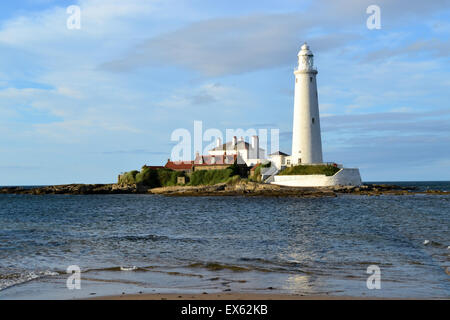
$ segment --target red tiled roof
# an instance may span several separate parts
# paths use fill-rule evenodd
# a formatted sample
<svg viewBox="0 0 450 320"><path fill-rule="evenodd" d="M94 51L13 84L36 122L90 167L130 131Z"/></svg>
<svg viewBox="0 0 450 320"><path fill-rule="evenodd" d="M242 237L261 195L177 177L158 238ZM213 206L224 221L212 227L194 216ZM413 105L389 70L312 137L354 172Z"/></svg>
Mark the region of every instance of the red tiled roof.
<svg viewBox="0 0 450 320"><path fill-rule="evenodd" d="M168 161L164 167L169 169L176 170L191 170L193 166L193 161Z"/></svg>

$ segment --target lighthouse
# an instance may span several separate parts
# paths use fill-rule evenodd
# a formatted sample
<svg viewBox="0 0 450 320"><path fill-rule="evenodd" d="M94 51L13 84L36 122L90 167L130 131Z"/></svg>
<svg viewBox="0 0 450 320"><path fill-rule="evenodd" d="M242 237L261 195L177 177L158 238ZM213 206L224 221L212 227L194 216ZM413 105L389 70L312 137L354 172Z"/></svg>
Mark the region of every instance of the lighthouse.
<svg viewBox="0 0 450 320"><path fill-rule="evenodd" d="M332 164L323 164L318 97L316 79L317 71L314 66L313 55L308 46L305 42L298 54L298 67L294 70L295 80L292 149L292 155L286 157L285 167L307 164L313 165L318 164L322 165L315 167L319 171L323 169L322 173L306 174L302 174L296 170L290 170L284 171L283 164L281 161L281 174L274 174L270 183L279 185L295 187L319 187L342 186L360 186L362 182L359 170L358 168L346 168L341 164L334 163L331 165L339 170L332 175L327 175L325 169Z"/></svg>
<svg viewBox="0 0 450 320"><path fill-rule="evenodd" d="M319 112L318 101L318 96L316 80L317 71L314 66L313 59L313 55L308 46L305 42L302 46L298 54L298 68L294 71L295 79L295 87L294 108L293 125L292 148L291 161L292 165L303 164L323 163Z"/></svg>

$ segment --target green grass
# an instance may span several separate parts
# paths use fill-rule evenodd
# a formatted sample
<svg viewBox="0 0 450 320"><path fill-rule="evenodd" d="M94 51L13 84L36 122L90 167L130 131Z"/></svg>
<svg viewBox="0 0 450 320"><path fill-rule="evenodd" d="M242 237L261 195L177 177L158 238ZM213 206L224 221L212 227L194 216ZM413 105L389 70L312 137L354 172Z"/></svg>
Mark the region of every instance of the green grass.
<svg viewBox="0 0 450 320"><path fill-rule="evenodd" d="M140 172L136 170L132 170L134 171L127 172L121 175L119 179L119 184L135 184L136 182L136 175Z"/></svg>
<svg viewBox="0 0 450 320"><path fill-rule="evenodd" d="M306 175L323 174L327 176L332 176L340 170L340 169L334 166L330 165L296 165L298 166L289 167L280 172L279 175Z"/></svg>
<svg viewBox="0 0 450 320"><path fill-rule="evenodd" d="M203 170L195 171L191 174L190 181L189 185L193 186L204 185L212 185L227 182L230 178L234 176L234 170L230 168L226 169L216 170Z"/></svg>
<svg viewBox="0 0 450 320"><path fill-rule="evenodd" d="M159 179L157 170L148 168L141 170L141 172L136 175L136 183L141 184L145 186L152 187L160 187L161 185Z"/></svg>
<svg viewBox="0 0 450 320"><path fill-rule="evenodd" d="M173 186L177 185L177 178L180 177L185 176L184 172L176 171L169 169L157 169L157 172L159 180L161 186Z"/></svg>
<svg viewBox="0 0 450 320"><path fill-rule="evenodd" d="M119 180L119 184L141 184L151 188L171 186L177 185L177 178L180 177L186 176L184 172L176 171L164 168L153 169L149 168L143 168L140 172L136 170L124 173ZM193 172L189 178L190 182L187 184L192 186L205 185L212 185L220 183L226 183L233 184L238 183L241 177L239 174L241 169L235 164L226 169L218 170L201 170Z"/></svg>
<svg viewBox="0 0 450 320"><path fill-rule="evenodd" d="M225 182L229 185L234 185L240 182L241 181L247 180L242 178L238 175L235 175L231 177Z"/></svg>
<svg viewBox="0 0 450 320"><path fill-rule="evenodd" d="M141 184L145 186L153 188L157 187L166 186L172 186L177 185L177 178L181 176L185 176L183 172L176 171L169 169L163 168L153 169L149 168L145 168L140 172L136 170L124 173L119 180L119 184Z"/></svg>

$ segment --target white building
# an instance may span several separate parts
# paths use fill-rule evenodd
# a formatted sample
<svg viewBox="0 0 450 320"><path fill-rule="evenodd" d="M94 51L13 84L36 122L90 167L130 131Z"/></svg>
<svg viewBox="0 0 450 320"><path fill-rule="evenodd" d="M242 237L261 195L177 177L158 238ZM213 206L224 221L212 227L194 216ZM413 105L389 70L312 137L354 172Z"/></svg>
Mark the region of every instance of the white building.
<svg viewBox="0 0 450 320"><path fill-rule="evenodd" d="M310 164L323 162L318 101L318 96L316 80L317 71L314 66L313 59L313 55L308 46L305 42L298 54L298 68L294 71L295 79L294 113L293 118L292 152L291 157L292 164Z"/></svg>
<svg viewBox="0 0 450 320"><path fill-rule="evenodd" d="M251 140L251 144L245 141L243 137L238 140L236 136L234 136L231 141L227 142L223 144L219 137L216 141L216 147L208 151L208 154L212 156L233 155L238 155L238 161L244 161L248 167L258 164L265 160L266 156L265 150L259 147L259 136L252 136Z"/></svg>
<svg viewBox="0 0 450 320"><path fill-rule="evenodd" d="M314 65L313 55L308 46L305 42L298 54L298 68L294 71L295 79L295 88L292 143L292 153L290 157L283 158L275 155L273 161L276 167L283 167L282 161L285 160L287 166L303 164L318 165L323 163L318 96L316 80L317 71ZM358 169L350 169L339 166L340 170L334 176L328 176L320 174L316 175L280 175L272 174L269 181L274 184L290 186L300 186L304 187L315 186L361 185L361 177Z"/></svg>
<svg viewBox="0 0 450 320"><path fill-rule="evenodd" d="M290 165L290 159L289 155L280 151L278 151L269 155L269 158L273 165L279 170L280 170L285 167Z"/></svg>

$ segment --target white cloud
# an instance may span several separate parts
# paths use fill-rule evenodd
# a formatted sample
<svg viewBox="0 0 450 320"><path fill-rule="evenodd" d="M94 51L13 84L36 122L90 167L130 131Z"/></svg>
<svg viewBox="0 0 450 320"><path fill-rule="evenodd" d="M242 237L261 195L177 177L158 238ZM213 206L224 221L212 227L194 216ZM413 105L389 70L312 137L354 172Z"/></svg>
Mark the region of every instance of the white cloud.
<svg viewBox="0 0 450 320"><path fill-rule="evenodd" d="M143 42L123 58L101 65L104 69L114 71L126 71L145 66L155 66L159 64L176 65L195 70L206 76L217 76L240 73L285 65L292 62L292 58L299 49L302 42L307 38L314 46L316 51L325 51L357 38L356 34L329 34L312 37L307 34L315 25L312 19L296 14L273 14L269 15L258 15L228 18L219 18L193 23L178 30L160 35Z"/></svg>
<svg viewBox="0 0 450 320"><path fill-rule="evenodd" d="M134 30L136 25L158 11L156 5L162 1L152 0L147 1L131 0L124 1L118 0L80 0L79 5L81 9L81 30L68 30L66 22L69 15L66 11L66 7L56 6L43 11L30 13L6 21L0 32L0 43L48 53L53 49L60 49L50 46L65 43L69 46L71 42L99 40L105 41L128 34ZM57 51L63 51L70 47L64 47ZM128 38L122 37L123 42Z"/></svg>
<svg viewBox="0 0 450 320"><path fill-rule="evenodd" d="M368 0L360 0L332 1L325 0L314 2L307 12L276 14L263 14L209 19L189 24L176 30L151 37L134 48L127 54L102 65L104 69L115 71L126 71L145 66L154 66L162 64L179 66L197 71L206 76L217 76L241 73L286 65L292 62L293 52L297 52L302 42L308 40L314 48L315 52L321 54L332 49L346 46L360 39L365 30L366 8L373 2ZM444 4L446 0L440 0L436 3L424 5L403 0L395 1L381 0L377 3L382 7L383 15L392 20L391 25L406 19L414 20L416 16L429 15L440 9L439 3ZM446 50L437 43L434 47L442 54ZM375 57L381 53L374 52ZM382 54L388 54L387 50Z"/></svg>
<svg viewBox="0 0 450 320"><path fill-rule="evenodd" d="M196 87L192 87L177 89L173 92L171 96L157 103L158 106L162 107L184 109L182 108L187 108L191 110L194 108L201 108L205 106L210 109L211 106L216 106L232 108L236 110L242 107L242 101L245 100L244 96L248 96L246 93L236 88L215 83L206 83Z"/></svg>

